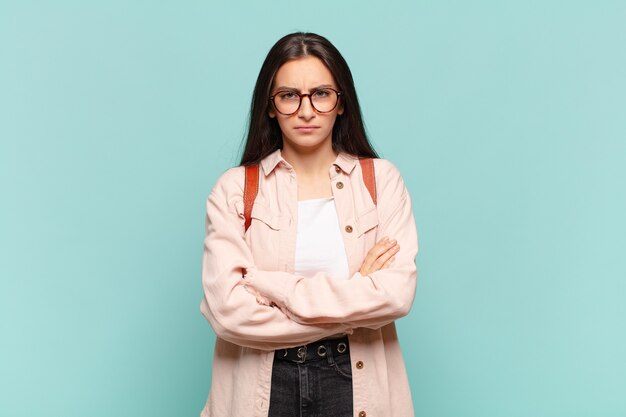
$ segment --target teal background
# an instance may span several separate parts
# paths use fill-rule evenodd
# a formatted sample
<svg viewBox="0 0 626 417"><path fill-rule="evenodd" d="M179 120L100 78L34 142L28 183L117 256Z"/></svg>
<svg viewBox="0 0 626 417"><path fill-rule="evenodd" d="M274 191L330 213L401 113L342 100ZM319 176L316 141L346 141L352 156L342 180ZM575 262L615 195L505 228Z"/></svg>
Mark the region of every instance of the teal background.
<svg viewBox="0 0 626 417"><path fill-rule="evenodd" d="M381 155L400 167L412 196L420 241L418 289L411 314L397 322L418 417L626 417L626 220L626 51L626 3L619 1L503 1L355 2L59 1L0 1L0 415L4 417L41 416L198 416L208 394L214 334L200 312L200 269L206 197L220 172L237 164L254 82L267 51L282 36L298 29L328 36L350 63L370 138Z"/></svg>

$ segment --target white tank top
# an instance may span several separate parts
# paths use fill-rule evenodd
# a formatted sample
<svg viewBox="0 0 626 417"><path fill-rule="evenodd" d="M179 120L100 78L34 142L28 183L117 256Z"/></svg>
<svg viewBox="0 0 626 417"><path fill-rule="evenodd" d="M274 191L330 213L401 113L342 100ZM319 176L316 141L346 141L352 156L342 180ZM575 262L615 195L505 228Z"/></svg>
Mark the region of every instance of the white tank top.
<svg viewBox="0 0 626 417"><path fill-rule="evenodd" d="M341 233L335 203L333 197L304 200L298 201L298 221L295 260L295 270L296 274L309 278L319 271L324 271L333 279L349 279L348 261L346 256L345 247ZM323 339L342 337L346 333L339 333Z"/></svg>
<svg viewBox="0 0 626 417"><path fill-rule="evenodd" d="M317 271L323 271L335 279L349 279L348 262L338 220L335 204L333 197L304 200L298 202L298 220L295 261L295 273L307 277L312 277Z"/></svg>

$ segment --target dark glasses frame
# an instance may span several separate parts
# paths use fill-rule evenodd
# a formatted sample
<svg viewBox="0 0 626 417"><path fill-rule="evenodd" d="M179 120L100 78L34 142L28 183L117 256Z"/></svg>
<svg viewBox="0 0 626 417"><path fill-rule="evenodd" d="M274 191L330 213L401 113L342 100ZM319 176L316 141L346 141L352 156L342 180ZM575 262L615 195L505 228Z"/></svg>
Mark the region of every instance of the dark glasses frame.
<svg viewBox="0 0 626 417"><path fill-rule="evenodd" d="M343 92L330 87L325 87L323 88L319 88L314 90L309 93L299 93L295 91L289 90L281 90L270 96L269 95L269 99L272 103L274 109L279 113L283 115L292 115L298 112L302 104L302 101L304 97L308 96L312 107L316 112L321 113L328 113L333 111L337 106L339 102L342 97ZM316 108L311 99L311 95L323 90L330 90L334 91L337 95L337 100L333 108L327 111L321 111ZM295 94L299 96L299 104L295 111L291 113L282 113L277 107L274 102L275 95L279 95L277 94L287 92Z"/></svg>

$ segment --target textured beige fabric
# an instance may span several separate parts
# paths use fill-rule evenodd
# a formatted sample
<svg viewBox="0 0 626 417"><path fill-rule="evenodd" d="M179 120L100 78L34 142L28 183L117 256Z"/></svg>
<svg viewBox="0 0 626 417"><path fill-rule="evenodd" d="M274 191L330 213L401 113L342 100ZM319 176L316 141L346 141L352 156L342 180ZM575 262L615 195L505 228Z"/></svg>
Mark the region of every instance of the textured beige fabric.
<svg viewBox="0 0 626 417"><path fill-rule="evenodd" d="M414 299L417 277L415 260L418 250L417 234L410 196L398 169L386 159L374 159L378 207L373 202L363 182L360 164L354 156L340 152L329 172L350 271L350 280L334 279L322 271L308 278L294 274L294 267L298 204L295 172L278 150L261 160L259 191L253 208L251 227L244 233L243 199L244 166L232 167L221 175L207 199L206 230L202 268L203 297L201 311L217 335L212 368L212 384L201 417L268 417L274 350L306 344L342 332L348 333L353 370L353 400L355 417L363 410L368 417L408 417L414 415L411 393L394 321L408 314ZM384 235L397 240L401 247L390 267L364 276L358 271L369 249Z"/></svg>

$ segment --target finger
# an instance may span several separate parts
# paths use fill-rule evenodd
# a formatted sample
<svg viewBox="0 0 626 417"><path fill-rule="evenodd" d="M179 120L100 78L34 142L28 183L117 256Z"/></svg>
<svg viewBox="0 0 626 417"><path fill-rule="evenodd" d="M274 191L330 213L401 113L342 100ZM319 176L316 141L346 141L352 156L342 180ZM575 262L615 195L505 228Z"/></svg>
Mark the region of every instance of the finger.
<svg viewBox="0 0 626 417"><path fill-rule="evenodd" d="M373 246L368 252L361 265L367 269L371 269L372 264L374 263L379 256L383 253L391 246L391 242L386 238L384 238Z"/></svg>
<svg viewBox="0 0 626 417"><path fill-rule="evenodd" d="M394 246L397 242L394 238L393 240L389 240L385 242L382 242L378 243L372 247L368 253L368 255L374 256L374 260L375 259L379 257L388 250Z"/></svg>
<svg viewBox="0 0 626 417"><path fill-rule="evenodd" d="M400 248L398 244L397 244L387 250L381 256L377 258L377 260L373 263L372 267L377 269L375 270L377 270L381 269L385 262L386 262L398 252Z"/></svg>
<svg viewBox="0 0 626 417"><path fill-rule="evenodd" d="M382 269L388 268L395 259L396 259L395 256L393 256L384 263L381 268Z"/></svg>

